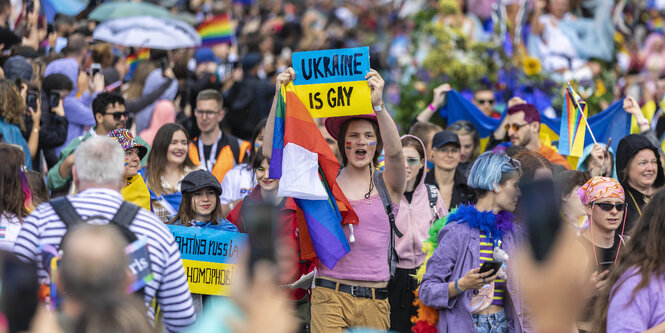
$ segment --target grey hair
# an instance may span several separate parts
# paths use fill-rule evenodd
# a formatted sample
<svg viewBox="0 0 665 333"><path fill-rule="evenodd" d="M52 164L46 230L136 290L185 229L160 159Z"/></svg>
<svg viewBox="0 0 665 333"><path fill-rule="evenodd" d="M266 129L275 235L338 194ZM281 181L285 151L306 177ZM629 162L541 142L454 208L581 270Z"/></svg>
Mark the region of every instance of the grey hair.
<svg viewBox="0 0 665 333"><path fill-rule="evenodd" d="M119 186L123 180L124 169L125 153L120 145L115 141L109 137L103 136L96 136L88 139L82 143L75 151L75 162L77 178L80 184L106 186Z"/></svg>

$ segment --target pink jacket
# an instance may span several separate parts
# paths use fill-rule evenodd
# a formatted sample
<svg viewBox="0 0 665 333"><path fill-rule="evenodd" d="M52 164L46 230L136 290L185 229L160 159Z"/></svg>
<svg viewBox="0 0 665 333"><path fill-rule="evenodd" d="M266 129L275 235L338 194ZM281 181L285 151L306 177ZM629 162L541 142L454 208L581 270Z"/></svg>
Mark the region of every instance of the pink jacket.
<svg viewBox="0 0 665 333"><path fill-rule="evenodd" d="M411 203L403 195L400 204L399 213L396 217L396 226L403 234L402 238L395 237L396 242L395 246L399 259L397 267L404 269L411 269L416 268L424 262L426 255L422 250L423 241L428 238L428 231L434 221L434 215L433 211L430 207L428 196L428 191L424 181L426 174L426 168L423 169L414 191ZM437 189L435 189L437 195L436 210L438 213L439 217L444 217L447 213L444 203ZM406 135L401 138L408 137L416 138L420 144L424 146L420 140L414 136L410 135ZM425 161L424 165L426 165L427 158L425 156Z"/></svg>

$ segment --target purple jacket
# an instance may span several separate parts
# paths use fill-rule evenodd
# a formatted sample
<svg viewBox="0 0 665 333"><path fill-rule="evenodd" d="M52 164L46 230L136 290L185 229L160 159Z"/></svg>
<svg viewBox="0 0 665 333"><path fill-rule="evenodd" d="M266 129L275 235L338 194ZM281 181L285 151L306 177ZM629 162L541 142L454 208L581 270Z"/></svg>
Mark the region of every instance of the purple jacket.
<svg viewBox="0 0 665 333"><path fill-rule="evenodd" d="M480 243L479 230L470 228L467 224L456 221L450 221L438 234L438 246L431 258L427 262L427 268L419 290L419 298L425 305L439 309L438 333L453 332L475 332L474 324L470 306L472 291L468 290L463 294L449 299L448 288L448 283L453 282L471 269L479 267ZM508 279L507 284L508 293L505 294L505 310L508 320L509 332L526 332L530 331L525 325L524 307L519 296L516 276L511 274L512 268L510 259L507 264ZM502 236L503 248L510 257L516 248L515 233L507 233Z"/></svg>
<svg viewBox="0 0 665 333"><path fill-rule="evenodd" d="M665 285L665 277L653 274L647 286L641 289L635 294L632 293L642 279L641 273L634 267L625 272L614 285L612 291L612 297L608 308L607 327L607 333L614 333L643 332L665 321L665 303L664 299ZM622 282L621 287L616 287Z"/></svg>

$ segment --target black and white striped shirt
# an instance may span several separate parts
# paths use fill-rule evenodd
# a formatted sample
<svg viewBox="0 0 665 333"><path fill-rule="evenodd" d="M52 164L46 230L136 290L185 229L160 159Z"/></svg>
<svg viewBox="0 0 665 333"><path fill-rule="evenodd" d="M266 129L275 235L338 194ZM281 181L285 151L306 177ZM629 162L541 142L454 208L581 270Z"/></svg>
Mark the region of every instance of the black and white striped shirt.
<svg viewBox="0 0 665 333"><path fill-rule="evenodd" d="M167 227L151 213L141 208L128 228L138 237L147 238L149 252L154 278L145 288L145 303L148 308L148 316L154 320L154 310L150 305L155 297L163 316L163 323L168 332L177 332L194 323L195 317L192 301L179 250L173 236ZM48 276L42 265L41 254L39 250L40 244L50 244L59 249L60 242L67 230L65 225L48 203L40 204L25 220L14 246L14 251L20 258L37 263L40 282L48 280ZM97 215L110 220L116 213L123 201L122 196L116 191L103 188L90 188L68 197L71 203L82 219Z"/></svg>

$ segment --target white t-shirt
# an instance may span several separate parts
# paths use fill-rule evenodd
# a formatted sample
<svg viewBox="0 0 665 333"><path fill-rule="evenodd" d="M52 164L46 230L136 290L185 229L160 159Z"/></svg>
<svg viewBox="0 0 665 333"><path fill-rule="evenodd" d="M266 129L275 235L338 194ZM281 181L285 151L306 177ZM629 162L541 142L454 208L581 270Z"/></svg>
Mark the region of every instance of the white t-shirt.
<svg viewBox="0 0 665 333"><path fill-rule="evenodd" d="M552 14L544 14L539 17L539 22L544 25L542 36L538 43L538 45L541 55L545 58L543 62L543 66L546 71L555 71L562 68L575 69L581 66L584 62L579 58L575 49L572 43L559 27L562 22L571 17L568 12L562 20L557 20Z"/></svg>
<svg viewBox="0 0 665 333"><path fill-rule="evenodd" d="M21 229L21 224L18 218L14 215L9 213L5 213L0 215L0 250L12 252L14 244L16 240Z"/></svg>
<svg viewBox="0 0 665 333"><path fill-rule="evenodd" d="M227 204L244 198L257 184L253 171L247 164L238 164L226 173L224 178L221 184L222 188L222 192L220 199L221 204Z"/></svg>

